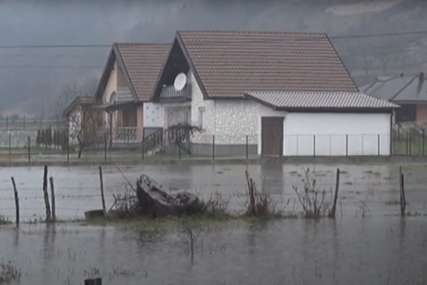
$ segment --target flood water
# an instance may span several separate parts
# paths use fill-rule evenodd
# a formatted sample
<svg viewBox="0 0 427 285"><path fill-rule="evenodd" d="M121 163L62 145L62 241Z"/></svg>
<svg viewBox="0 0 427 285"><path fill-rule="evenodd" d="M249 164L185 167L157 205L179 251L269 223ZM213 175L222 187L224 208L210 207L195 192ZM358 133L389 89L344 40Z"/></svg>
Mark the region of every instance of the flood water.
<svg viewBox="0 0 427 285"><path fill-rule="evenodd" d="M102 276L104 284L281 284L426 284L427 280L427 225L425 218L413 217L402 219L398 217L381 218L377 217L344 217L335 221L324 219L317 222L311 220L297 219L252 222L238 221L200 226L195 229L194 256L189 253L189 240L177 226L166 232L153 232L137 227L116 226L101 227L59 224L54 229L42 224L34 225L23 225L18 232L10 226L0 229L0 262L12 261L22 273L19 284L83 284L83 280L88 277Z"/></svg>
<svg viewBox="0 0 427 285"><path fill-rule="evenodd" d="M327 191L328 195L335 189L336 177L335 172L337 167L341 169L340 184L340 192L338 204L339 215L391 215L399 213L399 165L387 163L373 164L369 163L353 164L296 164L271 162L262 164L252 164L248 166L249 172L256 182L258 190L267 191L274 200L277 209L287 212L301 212L293 186L301 190L303 185L304 169L309 168L315 172L318 189ZM228 202L230 211L240 211L245 208L247 185L244 172L248 165L242 164L188 164L156 165L139 165L103 166L107 208L113 204L113 193L123 193L131 190L140 174L144 173L152 177L170 191L185 190L193 192L207 200L215 193L221 193L222 198ZM83 218L85 211L101 207L98 167L82 166L49 167L49 175L54 177L56 196L56 212L59 219L66 220ZM27 221L43 219L45 211L42 191L43 167L22 167L0 168L0 215L5 216L10 220L14 220L15 208L10 176L15 176L20 199L21 220ZM427 165L419 164L404 164L405 184L409 211L418 214L427 213L427 192L425 186L427 182Z"/></svg>
<svg viewBox="0 0 427 285"><path fill-rule="evenodd" d="M271 163L249 165L248 169L256 181L258 189L268 191L280 209L292 213L300 212L292 186L301 187L304 169L308 167L315 170L318 187L330 191L335 187L335 169L341 168L338 214L335 221L326 218L318 221L296 218L251 221L233 220L226 222L209 222L191 226L195 236L193 259L190 252L190 241L180 222L173 223L166 229L155 230L132 224L101 226L91 226L75 223L66 223L48 226L44 224L23 224L17 231L13 225L0 226L0 263L12 262L22 273L19 284L82 284L84 278L101 276L106 284L427 284L427 186L426 164L403 164L409 216L403 219L399 217L399 165L387 163L343 164L293 164ZM112 203L112 194L126 191L141 173L148 174L172 191L183 189L193 191L205 199L217 191L230 201L230 207L234 212L244 209L246 201L245 164L209 164L108 166L104 166L104 182L108 206ZM98 167L49 167L49 175L54 177L57 196L57 214L60 219L66 220L84 217L84 211L100 207ZM0 168L0 215L14 220L14 203L9 176L14 176L17 182L24 222L43 217L44 211L42 196L42 167Z"/></svg>

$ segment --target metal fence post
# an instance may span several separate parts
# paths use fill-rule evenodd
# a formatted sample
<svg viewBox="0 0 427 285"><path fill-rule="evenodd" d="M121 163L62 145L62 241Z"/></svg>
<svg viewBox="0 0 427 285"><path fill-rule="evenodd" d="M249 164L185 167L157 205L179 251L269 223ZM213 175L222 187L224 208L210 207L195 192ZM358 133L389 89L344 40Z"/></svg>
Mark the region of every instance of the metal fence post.
<svg viewBox="0 0 427 285"><path fill-rule="evenodd" d="M27 141L28 147L27 145L28 157L28 161L30 164L31 160L31 137L29 136L27 137Z"/></svg>
<svg viewBox="0 0 427 285"><path fill-rule="evenodd" d="M66 137L66 151L67 159L67 163L69 163L70 159L70 148L69 133L69 128L67 128Z"/></svg>
<svg viewBox="0 0 427 285"><path fill-rule="evenodd" d="M425 151L425 129L423 129L422 132L422 154L424 157Z"/></svg>
<svg viewBox="0 0 427 285"><path fill-rule="evenodd" d="M313 157L316 157L316 135L313 135Z"/></svg>
<svg viewBox="0 0 427 285"><path fill-rule="evenodd" d="M380 134L378 134L377 137L377 146L378 156L380 156Z"/></svg>
<svg viewBox="0 0 427 285"><path fill-rule="evenodd" d="M407 133L406 136L406 155L409 155L409 133Z"/></svg>
<svg viewBox="0 0 427 285"><path fill-rule="evenodd" d="M246 159L247 161L249 156L248 141L248 135L246 135L246 143L245 141L246 145L246 149L245 147L246 153Z"/></svg>
<svg viewBox="0 0 427 285"><path fill-rule="evenodd" d="M107 135L105 132L104 137L104 160L107 161Z"/></svg>
<svg viewBox="0 0 427 285"><path fill-rule="evenodd" d="M142 135L141 148L142 156L142 160L144 160L145 156L145 130L143 127Z"/></svg>
<svg viewBox="0 0 427 285"><path fill-rule="evenodd" d="M11 134L9 131L8 138L8 149L9 159L9 163L11 163L12 155L11 146L12 148L11 143L11 138L12 140L11 135Z"/></svg>
<svg viewBox="0 0 427 285"><path fill-rule="evenodd" d="M348 139L349 135L347 134L345 135L346 139L346 156L347 158L349 154L348 151Z"/></svg>
<svg viewBox="0 0 427 285"><path fill-rule="evenodd" d="M361 151L362 149L361 154L364 155L364 136L362 133L361 138Z"/></svg>
<svg viewBox="0 0 427 285"><path fill-rule="evenodd" d="M215 160L215 135L213 135L212 138L212 160Z"/></svg>

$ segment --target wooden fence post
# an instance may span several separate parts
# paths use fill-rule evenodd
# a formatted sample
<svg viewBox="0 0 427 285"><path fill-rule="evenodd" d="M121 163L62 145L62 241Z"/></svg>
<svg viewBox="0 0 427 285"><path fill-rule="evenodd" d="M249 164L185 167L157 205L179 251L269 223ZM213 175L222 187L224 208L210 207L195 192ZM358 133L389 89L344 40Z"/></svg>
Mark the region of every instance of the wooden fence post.
<svg viewBox="0 0 427 285"><path fill-rule="evenodd" d="M20 221L20 217L19 200L18 193L16 185L14 178L15 177L11 177L11 179L13 187L15 203L16 215L16 225L19 226Z"/></svg>
<svg viewBox="0 0 427 285"><path fill-rule="evenodd" d="M50 181L51 195L51 200L52 214L51 212L52 218L52 222L56 222L56 206L55 195L54 182L53 177L50 177Z"/></svg>
<svg viewBox="0 0 427 285"><path fill-rule="evenodd" d="M102 168L103 167L99 166L99 173L100 185L101 197L102 207L104 215L106 215L106 210L105 199L104 192L103 175Z"/></svg>
<svg viewBox="0 0 427 285"><path fill-rule="evenodd" d="M340 175L340 170L341 169L337 168L336 175L336 181L334 197L333 204L332 208L329 214L329 217L334 218L336 217L336 207L338 196L339 189Z"/></svg>
<svg viewBox="0 0 427 285"><path fill-rule="evenodd" d="M48 191L47 187L48 189L48 167L46 164L44 167L43 186L43 191L45 204L46 212L46 222L50 222L51 220L51 212L49 198Z"/></svg>

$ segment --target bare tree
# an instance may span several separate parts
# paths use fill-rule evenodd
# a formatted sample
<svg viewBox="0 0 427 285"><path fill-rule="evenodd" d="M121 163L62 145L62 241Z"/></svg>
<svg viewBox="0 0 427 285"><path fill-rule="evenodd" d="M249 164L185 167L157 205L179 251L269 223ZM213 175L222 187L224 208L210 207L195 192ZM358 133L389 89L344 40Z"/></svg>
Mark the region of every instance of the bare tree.
<svg viewBox="0 0 427 285"><path fill-rule="evenodd" d="M69 138L72 143L77 143L78 151L78 158L80 159L82 153L86 148L99 142L99 139L97 131L101 123L101 117L99 112L92 109L83 109L79 108L81 109L70 114L68 118Z"/></svg>
<svg viewBox="0 0 427 285"><path fill-rule="evenodd" d="M63 115L63 111L67 106L71 102L77 97L82 96L95 96L96 89L97 85L97 81L94 77L83 82L73 82L68 84L63 87L60 94L54 103L55 105L54 107L55 113L54 115L56 119L61 119Z"/></svg>

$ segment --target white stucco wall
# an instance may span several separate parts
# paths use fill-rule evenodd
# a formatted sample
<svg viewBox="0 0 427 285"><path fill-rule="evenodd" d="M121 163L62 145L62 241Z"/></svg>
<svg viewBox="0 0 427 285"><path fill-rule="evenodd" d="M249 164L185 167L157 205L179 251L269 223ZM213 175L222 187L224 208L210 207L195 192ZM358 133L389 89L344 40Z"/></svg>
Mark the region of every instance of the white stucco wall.
<svg viewBox="0 0 427 285"><path fill-rule="evenodd" d="M284 123L284 155L296 156L317 155L322 155L345 156L348 150L348 155L378 155L378 150L380 155L390 155L390 114L386 113L288 113L285 118Z"/></svg>
<svg viewBox="0 0 427 285"><path fill-rule="evenodd" d="M215 136L215 144L245 144L247 135L250 144L255 144L257 141L257 112L258 104L252 101L246 100L205 100L201 91L193 75L191 74L192 91L191 114L191 123L195 126L199 126L200 107L204 108L203 117L203 132L199 134L195 134L192 139L195 143L211 143L213 134Z"/></svg>
<svg viewBox="0 0 427 285"><path fill-rule="evenodd" d="M150 102L147 102L143 104L143 117L144 127L149 128L157 128L164 127L164 109L162 105L162 104Z"/></svg>
<svg viewBox="0 0 427 285"><path fill-rule="evenodd" d="M390 113L289 113L281 111L276 111L269 107L253 101L240 99L232 100L205 100L193 74L190 74L190 81L192 85L191 118L191 124L198 127L200 123L200 107L203 111L203 124L201 133L195 133L192 138L192 142L197 144L211 144L213 135L215 135L215 145L224 145L245 144L247 135L249 144L257 144L258 151L261 155L261 118L276 116L284 118L283 131L284 138L283 142L283 155L290 156L332 155L336 156L351 155L378 155L378 149L381 155L390 155ZM167 115L167 105L162 105L157 111L155 124L150 124L144 115L145 126L165 127Z"/></svg>

